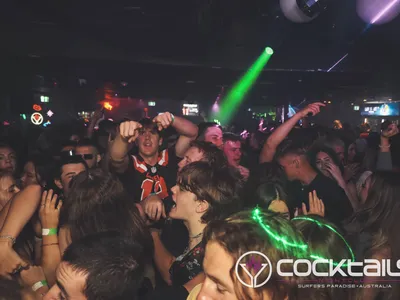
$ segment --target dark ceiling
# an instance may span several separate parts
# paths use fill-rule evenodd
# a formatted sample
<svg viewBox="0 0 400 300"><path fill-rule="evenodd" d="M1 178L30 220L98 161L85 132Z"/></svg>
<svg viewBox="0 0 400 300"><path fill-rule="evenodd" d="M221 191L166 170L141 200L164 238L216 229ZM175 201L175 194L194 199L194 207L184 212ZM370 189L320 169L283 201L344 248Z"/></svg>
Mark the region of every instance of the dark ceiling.
<svg viewBox="0 0 400 300"><path fill-rule="evenodd" d="M315 20L307 24L296 24L289 21L282 15L278 0L183 0L165 1L157 0L127 1L84 0L76 1L31 1L28 5L9 0L1 8L0 52L6 67L19 74L29 67L31 72L44 72L50 70L59 76L102 76L101 80L147 80L153 78L167 82L177 78L182 82L199 81L203 78L212 79L219 84L231 84L232 80L253 61L267 45L276 50L260 83L266 87L278 80L287 86L289 79L299 83L308 78L311 84L315 77L322 78L330 84L319 88L332 87L364 91L374 85L383 90L397 86L396 75L400 68L400 17L387 24L366 29L366 24L357 16L355 0L331 0L328 9ZM334 69L335 75L323 73L347 52L348 57ZM179 66L189 66L183 71L179 71ZM139 74L128 79L131 73ZM161 69L157 65L169 66Z"/></svg>

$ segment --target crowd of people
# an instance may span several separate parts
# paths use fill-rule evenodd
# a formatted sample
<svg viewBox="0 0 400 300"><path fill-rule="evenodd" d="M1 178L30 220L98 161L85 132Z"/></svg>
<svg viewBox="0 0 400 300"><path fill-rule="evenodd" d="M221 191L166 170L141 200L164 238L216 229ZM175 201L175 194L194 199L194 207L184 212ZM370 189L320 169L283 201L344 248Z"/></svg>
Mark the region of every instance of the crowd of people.
<svg viewBox="0 0 400 300"><path fill-rule="evenodd" d="M300 284L317 280L311 275L306 277L282 276L275 267L279 260L306 258L312 261L322 257L337 262L343 259L355 261L390 259L393 272L400 257L400 239L396 233L400 212L400 172L398 126L389 123L378 133L348 126L329 128L307 126L307 118L320 112L324 103L311 103L271 132L257 128L247 137L224 131L222 127L214 123L195 124L184 118L165 112L153 118L115 123L105 119L95 129L100 113L96 113L84 132L57 136L58 143L54 142L54 133L43 132L33 146L23 147L5 135L0 150L0 299L85 299L89 300L168 299L214 299L400 299L400 286L394 279L389 286L378 285L383 280L390 282L391 277L364 277L362 282L372 288L336 288L325 285L301 288ZM266 255L274 267L261 269L243 254L255 250ZM264 285L256 287L243 284L243 277L248 284L257 273L258 282L267 281ZM177 140L166 139L171 130L177 134ZM247 268L235 268L240 258ZM318 271L327 270L322 264ZM282 269L288 272L289 264Z"/></svg>

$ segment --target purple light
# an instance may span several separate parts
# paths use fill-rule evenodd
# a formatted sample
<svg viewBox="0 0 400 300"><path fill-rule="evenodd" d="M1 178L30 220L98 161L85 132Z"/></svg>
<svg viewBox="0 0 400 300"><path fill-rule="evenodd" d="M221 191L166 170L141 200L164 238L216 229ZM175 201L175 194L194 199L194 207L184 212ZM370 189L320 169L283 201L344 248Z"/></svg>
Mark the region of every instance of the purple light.
<svg viewBox="0 0 400 300"><path fill-rule="evenodd" d="M218 112L219 110L219 106L217 102L217 100L212 107L212 111L214 112Z"/></svg>
<svg viewBox="0 0 400 300"><path fill-rule="evenodd" d="M380 20L398 1L399 0L394 0L390 3L384 8L375 16L371 22L371 24L373 24Z"/></svg>
<svg viewBox="0 0 400 300"><path fill-rule="evenodd" d="M349 55L348 53L346 54L331 67L331 68L326 71L329 72L334 68L348 56Z"/></svg>

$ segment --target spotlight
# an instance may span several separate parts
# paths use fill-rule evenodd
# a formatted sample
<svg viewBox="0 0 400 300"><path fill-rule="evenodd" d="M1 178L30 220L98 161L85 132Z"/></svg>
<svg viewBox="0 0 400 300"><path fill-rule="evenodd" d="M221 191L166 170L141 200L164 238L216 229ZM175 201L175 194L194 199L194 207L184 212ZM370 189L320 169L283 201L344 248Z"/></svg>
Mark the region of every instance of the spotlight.
<svg viewBox="0 0 400 300"><path fill-rule="evenodd" d="M320 13L327 9L327 4L328 0L280 0L280 4L282 11L286 18L287 18L293 22L298 23L304 23L309 22L316 18Z"/></svg>
<svg viewBox="0 0 400 300"><path fill-rule="evenodd" d="M268 47L267 48L266 46L265 51L268 55L273 55L274 52L272 48Z"/></svg>
<svg viewBox="0 0 400 300"><path fill-rule="evenodd" d="M367 23L371 25L379 25L390 22L398 16L400 12L400 0L382 0L378 1L372 0L357 0L357 12L360 17Z"/></svg>

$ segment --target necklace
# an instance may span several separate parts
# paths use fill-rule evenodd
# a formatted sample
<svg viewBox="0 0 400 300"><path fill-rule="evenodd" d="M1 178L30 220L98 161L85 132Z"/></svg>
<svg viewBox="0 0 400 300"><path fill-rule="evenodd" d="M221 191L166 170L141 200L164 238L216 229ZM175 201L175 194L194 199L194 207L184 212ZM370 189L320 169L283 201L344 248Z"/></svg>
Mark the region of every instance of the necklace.
<svg viewBox="0 0 400 300"><path fill-rule="evenodd" d="M200 233L196 235L191 237L190 235L189 238L190 239L194 239L198 238L203 235L203 232L200 232Z"/></svg>

